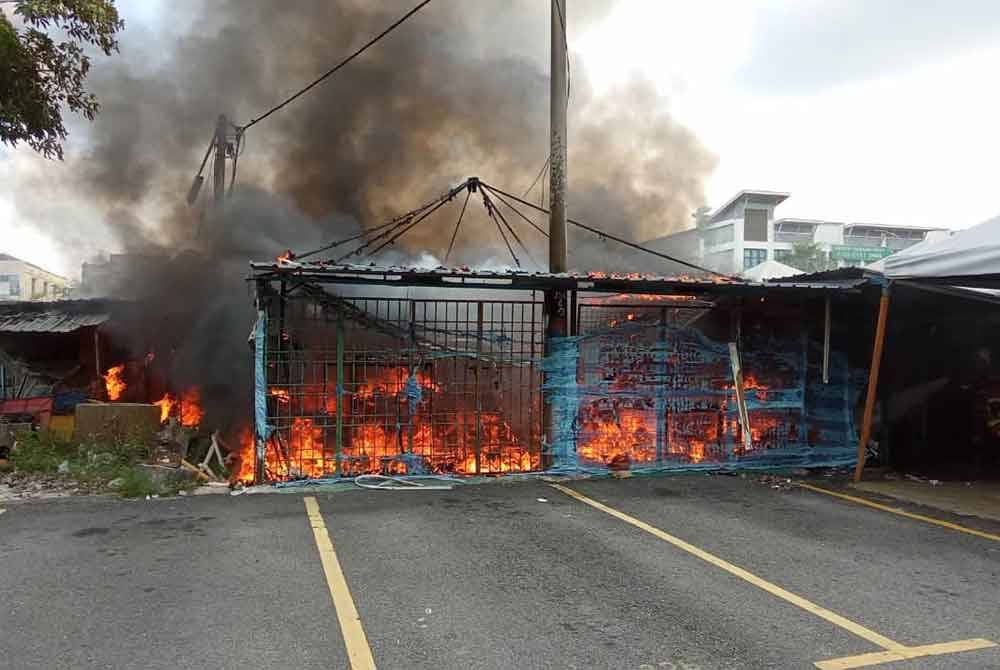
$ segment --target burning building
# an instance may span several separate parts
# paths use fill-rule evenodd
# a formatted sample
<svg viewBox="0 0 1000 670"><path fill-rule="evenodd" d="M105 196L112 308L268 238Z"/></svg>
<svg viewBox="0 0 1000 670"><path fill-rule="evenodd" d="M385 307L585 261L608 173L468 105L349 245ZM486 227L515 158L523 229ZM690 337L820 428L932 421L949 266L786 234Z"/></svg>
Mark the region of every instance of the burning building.
<svg viewBox="0 0 1000 670"><path fill-rule="evenodd" d="M854 362L845 347L824 348L823 304L830 298L844 311L866 290L864 278L833 284L786 284L766 287L723 278L594 274L584 275L391 268L300 262L286 258L253 265L259 312L253 338L255 373L254 436L246 435L244 476L264 481L366 474L496 474L545 470L634 471L787 465L817 466L851 463L857 442L853 411L864 382L863 354ZM570 336L545 343L544 290L566 289L570 296ZM544 402L552 406L551 439L542 423ZM398 287L408 287L409 296L399 296Z"/></svg>

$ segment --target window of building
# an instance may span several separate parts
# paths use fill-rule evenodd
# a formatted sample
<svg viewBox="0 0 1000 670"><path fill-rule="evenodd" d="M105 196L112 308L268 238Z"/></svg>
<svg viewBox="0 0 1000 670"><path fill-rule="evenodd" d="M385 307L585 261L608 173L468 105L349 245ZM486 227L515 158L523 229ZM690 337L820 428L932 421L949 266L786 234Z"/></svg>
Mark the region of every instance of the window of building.
<svg viewBox="0 0 1000 670"><path fill-rule="evenodd" d="M776 261L780 262L784 262L793 252L789 249L774 249L774 257Z"/></svg>
<svg viewBox="0 0 1000 670"><path fill-rule="evenodd" d="M17 297L21 295L20 282L20 276L16 274L0 274L0 297Z"/></svg>
<svg viewBox="0 0 1000 670"><path fill-rule="evenodd" d="M761 209L746 209L744 215L744 239L748 241L767 242L767 230L768 214L767 210Z"/></svg>
<svg viewBox="0 0 1000 670"><path fill-rule="evenodd" d="M706 230L704 233L704 239L705 245L711 247L734 242L734 226L731 224Z"/></svg>
<svg viewBox="0 0 1000 670"><path fill-rule="evenodd" d="M746 248L744 251L744 263L743 261L744 270L751 268L764 262L767 260L767 249Z"/></svg>

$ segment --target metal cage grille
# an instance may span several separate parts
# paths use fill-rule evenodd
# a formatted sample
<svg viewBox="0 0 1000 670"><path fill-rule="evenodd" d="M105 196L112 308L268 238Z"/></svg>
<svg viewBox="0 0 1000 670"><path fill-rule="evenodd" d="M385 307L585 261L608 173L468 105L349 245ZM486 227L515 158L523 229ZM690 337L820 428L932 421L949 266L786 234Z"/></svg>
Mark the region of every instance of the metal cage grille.
<svg viewBox="0 0 1000 670"><path fill-rule="evenodd" d="M543 354L542 303L534 300L485 300L409 299L373 297L343 298L322 291L288 292L270 303L266 362L267 384L267 421L272 430L266 449L265 479L274 480L373 473L396 474L437 473L492 474L540 469L541 372L538 364Z"/></svg>

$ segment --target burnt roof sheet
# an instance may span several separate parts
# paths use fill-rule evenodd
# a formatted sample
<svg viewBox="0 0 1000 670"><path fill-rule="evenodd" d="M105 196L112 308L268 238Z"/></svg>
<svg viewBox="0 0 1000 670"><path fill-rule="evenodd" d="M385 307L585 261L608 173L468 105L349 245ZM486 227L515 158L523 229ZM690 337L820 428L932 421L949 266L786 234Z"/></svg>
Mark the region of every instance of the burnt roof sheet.
<svg viewBox="0 0 1000 670"><path fill-rule="evenodd" d="M0 333L70 333L85 327L97 326L109 321L111 314L109 301L95 301L77 300L41 303L23 302L0 303Z"/></svg>
<svg viewBox="0 0 1000 670"><path fill-rule="evenodd" d="M275 261L250 263L254 279L262 279L298 277L308 281L320 283L358 283L403 286L433 286L457 288L485 288L532 289L559 288L597 292L664 293L725 293L758 292L774 290L841 291L857 289L869 283L870 276L857 274L829 279L808 275L792 278L788 282L762 284L728 276L690 275L658 276L634 273L553 273L518 270L474 270L466 267L448 268L386 267L371 265L316 263L280 259Z"/></svg>
<svg viewBox="0 0 1000 670"><path fill-rule="evenodd" d="M0 332L11 333L70 333L85 327L101 325L110 318L110 314L90 314L80 315L56 313L36 313L28 314L0 315Z"/></svg>

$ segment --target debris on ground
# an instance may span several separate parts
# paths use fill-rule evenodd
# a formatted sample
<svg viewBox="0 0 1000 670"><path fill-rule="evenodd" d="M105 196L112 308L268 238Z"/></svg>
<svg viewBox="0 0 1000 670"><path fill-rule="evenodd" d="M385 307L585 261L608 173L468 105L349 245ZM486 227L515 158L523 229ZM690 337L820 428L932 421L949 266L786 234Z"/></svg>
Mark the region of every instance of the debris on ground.
<svg viewBox="0 0 1000 670"><path fill-rule="evenodd" d="M14 472L0 473L0 502L6 502L36 499L50 499L97 492L77 482L68 480L60 476L52 476L36 475Z"/></svg>
<svg viewBox="0 0 1000 670"><path fill-rule="evenodd" d="M762 484L766 485L775 490L789 490L795 488L796 486L792 479L785 476L774 475L770 474L765 474L757 476L757 481Z"/></svg>

